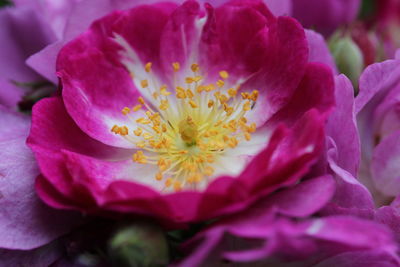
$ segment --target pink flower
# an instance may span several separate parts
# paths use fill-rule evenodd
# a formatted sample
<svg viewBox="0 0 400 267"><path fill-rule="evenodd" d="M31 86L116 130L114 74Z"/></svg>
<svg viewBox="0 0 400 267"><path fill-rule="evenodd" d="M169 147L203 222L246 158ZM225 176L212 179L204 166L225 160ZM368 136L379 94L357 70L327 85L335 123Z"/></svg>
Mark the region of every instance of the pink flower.
<svg viewBox="0 0 400 267"><path fill-rule="evenodd" d="M355 20L359 12L361 1L359 0L296 0L292 0L293 10L292 15L300 21L303 25L305 27L317 30L326 36L331 35L336 29L350 24Z"/></svg>
<svg viewBox="0 0 400 267"><path fill-rule="evenodd" d="M396 255L397 246L393 239L392 233L384 226L374 222L349 216L331 216L319 218L310 218L292 219L285 215L294 211L295 207L303 208L301 202L293 208L277 202L267 202L253 207L245 212L224 219L214 224L198 234L183 246L185 252L193 252L175 266L217 266L222 259L244 265L255 264L259 266L346 266L350 267L365 266L373 262L380 266L398 266L398 259ZM312 210L297 212L297 216L308 216ZM320 197L315 200L322 200ZM323 191L327 188L323 186Z"/></svg>
<svg viewBox="0 0 400 267"><path fill-rule="evenodd" d="M399 58L374 64L365 70L360 79L360 93L356 99L356 109L358 113L358 119L362 148L362 155L360 177L370 189L374 196L377 206L389 204L393 198L398 196L400 192L400 188L398 172L398 160L400 151L398 142L400 126L399 113Z"/></svg>
<svg viewBox="0 0 400 267"><path fill-rule="evenodd" d="M333 105L333 80L330 68L318 63L308 63L308 44L304 31L296 21L288 17L274 17L263 3L256 1L233 1L216 8L206 4L203 9L196 1L188 1L181 5L161 3L140 6L124 11L116 11L94 22L89 29L64 46L58 57L57 72L62 84L62 96L43 100L34 107L32 129L28 142L35 154L42 174L37 181L37 192L48 205L58 208L79 210L87 213L104 214L117 212L150 215L169 223L184 223L213 218L245 209L254 202L278 189L296 184L316 161L323 147L325 118Z"/></svg>

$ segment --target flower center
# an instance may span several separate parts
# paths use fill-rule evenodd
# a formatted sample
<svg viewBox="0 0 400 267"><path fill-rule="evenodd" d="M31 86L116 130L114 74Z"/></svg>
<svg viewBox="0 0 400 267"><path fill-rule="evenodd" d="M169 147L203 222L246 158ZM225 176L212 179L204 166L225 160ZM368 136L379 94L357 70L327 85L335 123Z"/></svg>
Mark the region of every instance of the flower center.
<svg viewBox="0 0 400 267"><path fill-rule="evenodd" d="M191 64L191 75L186 77L183 85L174 85L175 94L169 91L166 85L158 86L151 74L151 63L146 63L145 70L150 79L140 80L140 86L149 93L150 98L148 102L141 97L138 98L139 104L131 108L127 107L122 109L122 113L130 118L137 127L129 130L127 126L113 126L111 131L122 136L139 148L133 155L133 161L138 164L154 164L159 169L154 179L164 182L165 187L178 191L185 187L195 189L201 182L208 182L215 172L219 157L236 148L241 141L250 141L252 133L256 130L256 123L248 123L245 116L258 99L258 91L238 93L239 86L229 88L225 88L228 83L229 74L225 71L219 71L220 78L214 83L204 84L198 64ZM180 63L172 63L174 74L180 71ZM133 117L134 113L143 112L145 116Z"/></svg>

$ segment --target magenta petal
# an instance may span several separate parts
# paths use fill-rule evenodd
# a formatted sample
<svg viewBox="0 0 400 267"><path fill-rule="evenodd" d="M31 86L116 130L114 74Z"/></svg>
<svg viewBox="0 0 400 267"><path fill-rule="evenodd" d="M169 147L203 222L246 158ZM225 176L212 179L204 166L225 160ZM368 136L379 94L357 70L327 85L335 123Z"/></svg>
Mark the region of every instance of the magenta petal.
<svg viewBox="0 0 400 267"><path fill-rule="evenodd" d="M39 15L43 16L48 24L52 29L57 38L61 39L64 33L64 28L67 20L74 6L74 4L79 2L81 0L47 0L43 1L35 0L15 0L13 1L17 8L21 8L28 7L35 11Z"/></svg>
<svg viewBox="0 0 400 267"><path fill-rule="evenodd" d="M187 62L187 59L191 59L196 57L198 43L201 32L199 27L195 25L200 16L200 5L195 1L187 1L173 12L163 30L162 38L157 42L160 42L160 58L163 64L164 72L169 73L172 77L172 68L171 64L174 62L178 62L183 66L191 64L195 62Z"/></svg>
<svg viewBox="0 0 400 267"><path fill-rule="evenodd" d="M400 192L400 131L393 132L393 133L381 141L379 145L375 149L373 155L371 168L372 176L375 185L378 190L388 196L397 196Z"/></svg>
<svg viewBox="0 0 400 267"><path fill-rule="evenodd" d="M308 55L308 46L304 31L298 23L294 19L287 17L279 17L276 24L271 24L269 29L266 28L259 33L247 49L247 59L252 66L256 66L260 64L261 68L259 72L242 86L246 88L260 88L260 98L266 98L270 110L263 110L263 112L268 112L270 116L288 103L306 71ZM284 77L292 77L288 80ZM280 55L286 55L284 58Z"/></svg>
<svg viewBox="0 0 400 267"><path fill-rule="evenodd" d="M57 62L57 67L63 87L63 99L68 112L83 131L92 137L106 144L122 147L132 148L134 145L117 135L111 133L111 128L115 125L131 125L130 119L121 113L121 108L134 106L140 94L133 84L132 79L127 69L120 61L119 52L121 48L112 38L114 33L123 37L133 48L143 62L133 62L139 66L149 61L158 61L157 56L159 52L160 35L170 11L171 7L159 4L154 6L146 6L128 11L124 13L116 12L96 22L87 32L64 47L60 53ZM149 16L154 18L149 21ZM123 25L129 25L128 29Z"/></svg>
<svg viewBox="0 0 400 267"><path fill-rule="evenodd" d="M121 109L125 107L134 105L136 100L140 95L134 86L128 72L122 65L117 65L107 59L111 56L101 51L99 42L96 45L96 33L89 32L64 47L59 56L58 61L58 67L59 73L63 87L63 99L69 114L84 132L103 143L123 147L133 147L133 145L119 136L115 135L111 132L112 125L129 125L129 119L121 113ZM91 47L83 49L81 48L88 45ZM112 60L117 60L117 55L113 54L115 58Z"/></svg>
<svg viewBox="0 0 400 267"><path fill-rule="evenodd" d="M58 78L56 74L56 62L57 56L61 49L63 44L60 40L49 45L37 53L34 54L28 58L26 62L28 66L29 66L42 76L55 84L59 83L58 82Z"/></svg>
<svg viewBox="0 0 400 267"><path fill-rule="evenodd" d="M323 63L330 67L331 67L333 73L337 74L337 68L333 58L330 52L326 42L322 35L314 31L310 30L306 30L306 36L308 41L309 49L309 62L316 62Z"/></svg>
<svg viewBox="0 0 400 267"><path fill-rule="evenodd" d="M42 203L36 195L34 185L36 177L39 173L36 162L32 154L25 144L26 136L29 130L30 123L28 119L1 108L2 115L0 118L1 125L6 126L1 128L0 137L0 155L2 159L0 166L0 186L1 190L0 207L0 247L10 249L32 249L44 245L63 234L69 231L78 218L76 214L57 211L49 208Z"/></svg>
<svg viewBox="0 0 400 267"><path fill-rule="evenodd" d="M62 101L58 98L47 98L36 104L33 109L33 123L28 141L29 145L35 154L36 158L41 169L42 174L47 177L52 184L57 185L58 190L67 196L75 193L71 188L71 178L65 168L62 150L67 150L82 154L104 159L112 157L119 158L127 157L131 151L110 147L92 139L81 131L67 114ZM64 134L68 131L68 135Z"/></svg>
<svg viewBox="0 0 400 267"><path fill-rule="evenodd" d="M395 85L400 79L400 71L399 60L388 60L381 63L376 63L372 65L368 66L362 74L359 83L360 91L356 99L355 104L356 113L360 112L368 102L370 106L377 103L375 102L369 102L374 96L378 95L383 95Z"/></svg>
<svg viewBox="0 0 400 267"><path fill-rule="evenodd" d="M30 82L39 78L39 76L30 69L25 63L25 61L29 56L38 51L54 40L54 36L52 35L51 31L35 13L27 9L2 9L0 12L0 39L2 42L0 53L0 76L8 79L23 82Z"/></svg>
<svg viewBox="0 0 400 267"><path fill-rule="evenodd" d="M355 116L354 95L353 87L349 79L343 75L341 75L336 77L335 82L335 88L336 106L335 110L328 119L327 134L334 140L337 150L337 164L349 172L354 176L356 176L360 159L360 144L356 122Z"/></svg>
<svg viewBox="0 0 400 267"><path fill-rule="evenodd" d="M341 0L327 0L323 1L317 0L293 0L293 16L299 20L306 28L316 28L316 30L322 33L326 36L334 32L338 27L352 22L358 14L361 0L349 0L345 1Z"/></svg>
<svg viewBox="0 0 400 267"><path fill-rule="evenodd" d="M327 259L315 265L315 267L330 267L334 266L347 267L358 267L362 266L375 267L394 267L399 266L399 263L395 256L389 253L377 250L369 250L371 251L351 252L346 252Z"/></svg>
<svg viewBox="0 0 400 267"><path fill-rule="evenodd" d="M288 0L264 0L267 6L275 16L291 15L292 13L292 1Z"/></svg>
<svg viewBox="0 0 400 267"><path fill-rule="evenodd" d="M274 115L274 117L266 124L273 125L281 122L292 123L299 119L299 117L309 110L315 108L320 112L326 114L331 111L335 103L334 94L334 82L331 69L320 63L309 63L306 68L306 72L301 82L287 105Z"/></svg>
<svg viewBox="0 0 400 267"><path fill-rule="evenodd" d="M303 217L311 215L322 208L330 200L334 193L335 189L335 183L331 176L327 175L303 181L293 187L277 193L268 198L268 200L263 204L276 207L278 212L288 216Z"/></svg>

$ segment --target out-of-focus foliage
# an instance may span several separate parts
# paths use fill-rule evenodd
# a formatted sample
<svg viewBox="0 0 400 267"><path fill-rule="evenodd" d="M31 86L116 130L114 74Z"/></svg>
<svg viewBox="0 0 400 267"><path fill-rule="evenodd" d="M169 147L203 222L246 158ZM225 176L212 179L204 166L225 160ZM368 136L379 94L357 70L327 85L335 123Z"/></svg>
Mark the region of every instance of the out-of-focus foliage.
<svg viewBox="0 0 400 267"><path fill-rule="evenodd" d="M0 8L3 8L1 7L12 5L12 2L9 0L0 0Z"/></svg>
<svg viewBox="0 0 400 267"><path fill-rule="evenodd" d="M367 18L372 16L376 10L376 4L375 0L365 0L363 1L362 2L362 6L360 12L360 17L363 18Z"/></svg>

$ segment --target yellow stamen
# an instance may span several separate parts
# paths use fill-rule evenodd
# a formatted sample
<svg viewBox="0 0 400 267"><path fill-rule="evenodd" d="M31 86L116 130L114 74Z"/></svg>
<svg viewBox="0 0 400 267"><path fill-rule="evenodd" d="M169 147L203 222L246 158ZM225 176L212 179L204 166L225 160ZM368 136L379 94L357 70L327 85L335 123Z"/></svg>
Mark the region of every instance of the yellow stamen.
<svg viewBox="0 0 400 267"><path fill-rule="evenodd" d="M148 86L148 81L146 80L142 80L141 83L142 88L147 88Z"/></svg>
<svg viewBox="0 0 400 267"><path fill-rule="evenodd" d="M227 79L229 76L228 72L226 71L220 71L219 74L222 79Z"/></svg>
<svg viewBox="0 0 400 267"><path fill-rule="evenodd" d="M145 70L148 74L151 70L152 64L153 63L149 62L145 65Z"/></svg>
<svg viewBox="0 0 400 267"><path fill-rule="evenodd" d="M195 63L191 65L191 69L194 73L195 72L199 71L199 65Z"/></svg>
<svg viewBox="0 0 400 267"><path fill-rule="evenodd" d="M134 163L154 165L158 170L153 179L164 182L166 190L179 191L187 186L195 189L199 183L211 180L215 173L215 168L219 162L218 158L238 146L240 142L251 140L252 133L256 131L256 124L248 122L244 115L251 110L259 96L259 90L238 93L239 86L235 86L226 90L222 88L227 85L228 72L224 70L220 71L218 79L205 84L204 81L215 75L207 75L205 79L199 65L195 63L190 66L191 73L186 77L178 77L175 73L172 81L175 91L173 95L168 89L166 85L158 86L155 78L152 73L140 80L135 80L142 88L146 88L151 99L146 103L142 96L138 98L138 104L132 107L123 107L121 112L142 126L130 132L127 126L114 125L111 129L112 133L123 136L141 150L136 151L132 156ZM129 114L143 109L146 116L131 118ZM149 61L144 67L145 73L151 73L153 64ZM178 62L173 62L172 67L174 72L180 71L181 67Z"/></svg>
<svg viewBox="0 0 400 267"><path fill-rule="evenodd" d="M180 70L180 63L178 62L174 62L173 64L172 62L173 69L176 73L177 72Z"/></svg>

